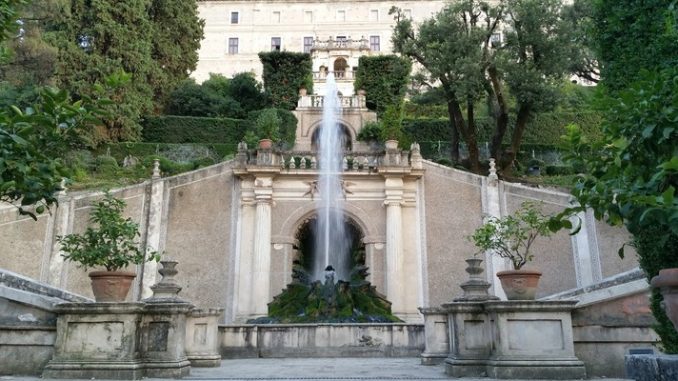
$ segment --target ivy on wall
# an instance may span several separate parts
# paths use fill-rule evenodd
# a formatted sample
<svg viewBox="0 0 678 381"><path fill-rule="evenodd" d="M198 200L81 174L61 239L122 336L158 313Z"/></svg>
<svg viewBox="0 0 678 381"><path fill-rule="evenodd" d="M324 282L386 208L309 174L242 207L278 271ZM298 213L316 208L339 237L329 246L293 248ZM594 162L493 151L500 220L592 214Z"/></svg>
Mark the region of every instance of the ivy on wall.
<svg viewBox="0 0 678 381"><path fill-rule="evenodd" d="M395 55L382 55L380 56L362 56L359 60L359 65L354 86L356 92L362 89L366 91L366 102L369 109L376 111L380 117L389 105L398 105L402 103L406 94L407 86L411 69L411 61Z"/></svg>
<svg viewBox="0 0 678 381"><path fill-rule="evenodd" d="M308 93L312 93L313 80L312 73L312 60L310 55L306 53L300 53L274 51L258 53L263 66L263 76L264 88L272 103L273 107L289 110L295 109L297 104L299 89L303 87L307 89Z"/></svg>

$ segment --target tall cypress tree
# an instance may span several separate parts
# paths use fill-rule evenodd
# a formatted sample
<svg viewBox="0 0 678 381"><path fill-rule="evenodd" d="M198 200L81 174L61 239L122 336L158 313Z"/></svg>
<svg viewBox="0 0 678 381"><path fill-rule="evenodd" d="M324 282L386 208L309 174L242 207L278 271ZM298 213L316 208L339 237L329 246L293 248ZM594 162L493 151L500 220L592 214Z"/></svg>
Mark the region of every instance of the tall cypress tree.
<svg viewBox="0 0 678 381"><path fill-rule="evenodd" d="M198 18L196 1L178 0L152 0L149 11L149 18L153 26L152 41L152 57L155 63L150 84L154 87L154 98L157 105L164 104L169 93L182 81L187 78L191 71L195 70L198 58L198 51L203 34L204 21Z"/></svg>

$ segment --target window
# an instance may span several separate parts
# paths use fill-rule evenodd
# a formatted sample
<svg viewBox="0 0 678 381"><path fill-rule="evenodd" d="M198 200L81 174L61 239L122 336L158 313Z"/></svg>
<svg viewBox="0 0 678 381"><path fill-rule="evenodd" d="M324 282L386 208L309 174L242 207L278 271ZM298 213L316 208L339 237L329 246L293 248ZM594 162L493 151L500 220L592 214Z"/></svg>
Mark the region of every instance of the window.
<svg viewBox="0 0 678 381"><path fill-rule="evenodd" d="M229 38L228 43L228 54L238 54L238 47L239 39L237 38Z"/></svg>
<svg viewBox="0 0 678 381"><path fill-rule="evenodd" d="M274 11L272 15L272 22L275 23L280 23L281 21L281 12L279 11Z"/></svg>
<svg viewBox="0 0 678 381"><path fill-rule="evenodd" d="M309 23L313 22L313 11L305 11L304 14L304 21L305 23Z"/></svg>
<svg viewBox="0 0 678 381"><path fill-rule="evenodd" d="M370 50L373 51L380 51L380 36L370 36Z"/></svg>
<svg viewBox="0 0 678 381"><path fill-rule="evenodd" d="M502 38L502 36L500 32L496 32L498 33L493 33L490 39L490 45L493 47L497 47L501 46Z"/></svg>
<svg viewBox="0 0 678 381"><path fill-rule="evenodd" d="M338 10L336 16L337 21L346 21L346 11L344 10Z"/></svg>
<svg viewBox="0 0 678 381"><path fill-rule="evenodd" d="M310 53L313 45L313 37L304 37L303 42L303 52L306 53Z"/></svg>
<svg viewBox="0 0 678 381"><path fill-rule="evenodd" d="M371 11L370 9L369 20L372 21L379 21L379 11L376 9L372 9Z"/></svg>
<svg viewBox="0 0 678 381"><path fill-rule="evenodd" d="M280 51L281 49L281 38L279 37L272 37L271 40L271 51Z"/></svg>
<svg viewBox="0 0 678 381"><path fill-rule="evenodd" d="M231 24L238 24L239 22L239 12L234 12L236 11L232 12L231 13Z"/></svg>

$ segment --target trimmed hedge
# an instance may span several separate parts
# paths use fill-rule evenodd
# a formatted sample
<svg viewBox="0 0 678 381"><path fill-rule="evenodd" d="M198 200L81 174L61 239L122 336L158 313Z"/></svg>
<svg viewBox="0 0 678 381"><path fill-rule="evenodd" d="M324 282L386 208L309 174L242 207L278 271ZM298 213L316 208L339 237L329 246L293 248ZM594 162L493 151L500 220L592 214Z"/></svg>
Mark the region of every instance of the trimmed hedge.
<svg viewBox="0 0 678 381"><path fill-rule="evenodd" d="M389 106L401 104L405 96L411 68L411 62L407 59L394 55L381 55L379 56L363 56L359 58L359 63L354 86L356 92L361 89L366 90L366 101L368 109L375 110L380 117Z"/></svg>
<svg viewBox="0 0 678 381"><path fill-rule="evenodd" d="M241 141L246 131L252 128L252 122L248 120L244 120L225 118L190 117L184 116L153 116L151 117L146 117L143 122L142 137L144 142L159 143L215 143L236 144Z"/></svg>
<svg viewBox="0 0 678 381"><path fill-rule="evenodd" d="M295 109L297 104L299 89L304 86L311 95L313 88L312 60L310 54L306 53L300 53L273 51L271 52L262 52L258 55L263 66L263 79L265 91L269 96L272 103L273 107L291 110Z"/></svg>
<svg viewBox="0 0 678 381"><path fill-rule="evenodd" d="M189 146L204 147L220 158L237 153L237 143L229 143L217 144L201 143L197 144L193 143L187 144L159 143L137 143L125 142L123 143L113 143L107 144L99 148L96 152L106 153L115 158L118 162L122 163L125 157L129 155L139 158L158 155L162 156L167 151L181 147Z"/></svg>
<svg viewBox="0 0 678 381"><path fill-rule="evenodd" d="M523 139L523 144L528 144L554 147L561 145L561 136L565 134L565 125L576 124L581 127L584 134L591 142L601 139L600 125L602 118L601 113L588 111L579 113L569 112L558 112L546 113L537 115L529 121ZM403 122L405 134L413 141L451 141L451 126L446 118L444 119L407 119ZM478 127L478 142L484 142L490 140L495 127L494 120L486 118L480 118L476 120ZM513 122L510 121L509 128L504 143L509 144Z"/></svg>

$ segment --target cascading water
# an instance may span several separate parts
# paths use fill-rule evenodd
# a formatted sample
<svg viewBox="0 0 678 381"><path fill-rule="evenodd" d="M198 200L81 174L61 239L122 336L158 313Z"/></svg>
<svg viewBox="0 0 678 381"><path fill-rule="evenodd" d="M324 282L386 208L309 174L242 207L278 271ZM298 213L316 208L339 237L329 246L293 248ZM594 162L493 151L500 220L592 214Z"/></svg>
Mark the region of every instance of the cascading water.
<svg viewBox="0 0 678 381"><path fill-rule="evenodd" d="M344 138L337 121L341 109L334 77L330 72L326 81L326 91L323 104L323 116L318 143L319 169L318 187L319 195L317 203L316 237L313 275L314 279L324 281L325 268L332 266L336 273L335 280L348 280L350 271L350 243L346 233L343 209L343 193L341 180Z"/></svg>

